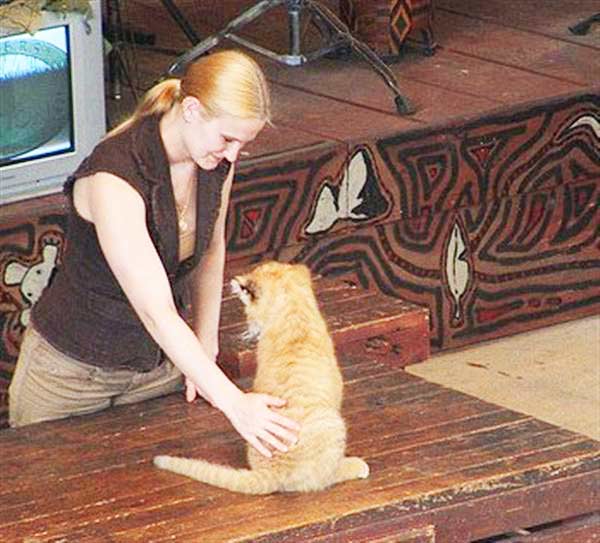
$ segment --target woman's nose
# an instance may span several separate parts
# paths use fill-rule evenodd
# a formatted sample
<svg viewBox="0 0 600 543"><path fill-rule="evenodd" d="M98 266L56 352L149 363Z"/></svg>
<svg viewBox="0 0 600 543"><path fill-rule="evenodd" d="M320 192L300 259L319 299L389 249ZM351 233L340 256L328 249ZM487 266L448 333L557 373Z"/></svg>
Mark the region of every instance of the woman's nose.
<svg viewBox="0 0 600 543"><path fill-rule="evenodd" d="M237 141L229 143L225 151L224 155L227 160L232 163L236 161L239 155L241 148L241 143Z"/></svg>

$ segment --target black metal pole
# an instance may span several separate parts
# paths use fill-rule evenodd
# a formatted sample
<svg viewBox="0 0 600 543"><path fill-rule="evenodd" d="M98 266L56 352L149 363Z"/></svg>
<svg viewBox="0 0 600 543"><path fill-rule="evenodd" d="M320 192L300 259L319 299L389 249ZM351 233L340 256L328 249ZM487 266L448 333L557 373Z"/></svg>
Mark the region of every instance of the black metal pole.
<svg viewBox="0 0 600 543"><path fill-rule="evenodd" d="M600 22L600 13L597 13L580 22L569 27L569 29L573 34L578 35L584 35L588 33L592 24Z"/></svg>
<svg viewBox="0 0 600 543"><path fill-rule="evenodd" d="M172 0L161 0L161 1L171 16L181 29L193 45L195 45L201 41L200 37L197 34L186 19L182 13Z"/></svg>
<svg viewBox="0 0 600 543"><path fill-rule="evenodd" d="M122 40L122 29L120 13L120 6L117 0L107 0L106 5L107 27L107 37L112 48L108 56L108 76L110 88L110 97L116 100L120 100L122 96L121 89L121 80L123 64L119 60L119 55L121 55Z"/></svg>

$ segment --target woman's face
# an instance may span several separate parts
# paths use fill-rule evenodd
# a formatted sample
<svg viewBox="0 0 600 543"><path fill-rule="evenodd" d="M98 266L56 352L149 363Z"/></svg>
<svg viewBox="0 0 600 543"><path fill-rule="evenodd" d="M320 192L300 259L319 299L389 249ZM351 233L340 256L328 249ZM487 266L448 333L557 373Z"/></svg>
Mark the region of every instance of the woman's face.
<svg viewBox="0 0 600 543"><path fill-rule="evenodd" d="M185 145L192 160L202 169L209 170L215 169L224 158L233 163L238 159L241 150L248 143L254 140L265 125L265 121L257 119L243 119L226 115L212 118L203 115L204 109L200 108L191 108L184 112L185 127L183 136Z"/></svg>

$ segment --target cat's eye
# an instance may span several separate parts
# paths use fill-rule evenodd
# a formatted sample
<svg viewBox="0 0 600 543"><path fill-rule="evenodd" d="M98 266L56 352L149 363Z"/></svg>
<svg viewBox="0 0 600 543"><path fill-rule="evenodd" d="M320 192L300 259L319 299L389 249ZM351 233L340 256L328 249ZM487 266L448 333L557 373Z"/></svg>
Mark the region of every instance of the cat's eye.
<svg viewBox="0 0 600 543"><path fill-rule="evenodd" d="M250 299L254 301L256 299L257 295L257 287L255 282L253 281L249 281L245 284L240 284L242 291L246 293L250 298Z"/></svg>
<svg viewBox="0 0 600 543"><path fill-rule="evenodd" d="M240 278L234 278L231 282L231 287L233 292L239 296L240 295L244 294L246 298L252 301L256 300L257 294L257 286L255 282L251 280L247 281Z"/></svg>

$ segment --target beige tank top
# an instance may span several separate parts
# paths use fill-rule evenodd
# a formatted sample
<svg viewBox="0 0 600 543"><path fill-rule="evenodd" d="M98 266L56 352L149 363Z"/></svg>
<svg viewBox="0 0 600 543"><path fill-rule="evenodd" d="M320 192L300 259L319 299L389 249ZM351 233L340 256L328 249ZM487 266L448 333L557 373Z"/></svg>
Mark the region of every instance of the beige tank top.
<svg viewBox="0 0 600 543"><path fill-rule="evenodd" d="M195 228L190 230L186 230L182 232L179 241L179 261L181 262L188 258L192 256L194 252L195 246L196 237L195 236L196 232Z"/></svg>

